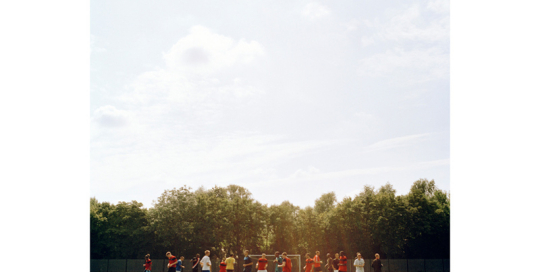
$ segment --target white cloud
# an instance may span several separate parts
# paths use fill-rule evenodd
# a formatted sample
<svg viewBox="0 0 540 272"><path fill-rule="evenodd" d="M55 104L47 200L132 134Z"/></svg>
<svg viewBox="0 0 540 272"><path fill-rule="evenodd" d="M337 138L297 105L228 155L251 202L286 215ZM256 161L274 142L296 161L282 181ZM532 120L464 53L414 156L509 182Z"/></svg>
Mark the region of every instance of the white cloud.
<svg viewBox="0 0 540 272"><path fill-rule="evenodd" d="M255 41L248 41L241 39L237 41L230 37L227 37L213 32L208 28L201 26L195 26L190 29L189 35L180 39L177 43L173 45L169 51L163 55L169 69L178 70L190 73L201 73L205 74L215 72L221 69L233 66L238 63L242 64L246 64L251 62L257 58L264 56L264 49L261 44Z"/></svg>
<svg viewBox="0 0 540 272"><path fill-rule="evenodd" d="M90 52L92 53L96 53L108 51L105 48L97 46L96 43L96 42L98 39L96 36L91 34L90 37Z"/></svg>
<svg viewBox="0 0 540 272"><path fill-rule="evenodd" d="M285 141L284 136L270 135L262 135L250 133L234 133L217 137L204 137L188 138L184 135L166 135L161 131L154 132L148 131L133 136L134 140L128 141L121 140L126 137L122 135L113 138L114 147L108 146L110 139L103 143L97 138L92 143L92 155L100 160L92 160L92 172L94 184L104 186L112 181L116 182L108 186L107 190L114 191L139 186L147 182L160 182L167 187L181 182L196 188L202 182L209 182L213 184L222 185L238 182L244 179L253 180L272 177L272 167L305 155L305 153L335 144L335 142L311 141L303 141L297 142ZM300 171L297 175L317 173L315 168L309 168L304 173Z"/></svg>
<svg viewBox="0 0 540 272"><path fill-rule="evenodd" d="M387 77L392 81L411 84L421 82L443 79L448 79L449 73L449 55L447 47L449 36L449 13L444 11L444 2L430 2L430 8L425 6L413 5L401 10L390 10L386 18L363 19L363 27L360 43L363 47L374 45L383 45L383 48L388 48L388 45L393 45L392 49L388 49L383 53L377 53L364 58L360 62L359 70L360 75L370 77ZM414 48L410 47L410 42L414 42ZM432 10L438 8L439 13Z"/></svg>
<svg viewBox="0 0 540 272"><path fill-rule="evenodd" d="M235 97L240 98L250 97L251 96L266 93L262 90L254 88L253 86L245 85L242 78L235 78L231 84L221 87L217 90L222 93L229 93L234 95Z"/></svg>
<svg viewBox="0 0 540 272"><path fill-rule="evenodd" d="M357 19L353 19L348 22L344 23L341 24L346 28L346 31L352 31L357 30L359 26L362 23Z"/></svg>
<svg viewBox="0 0 540 272"><path fill-rule="evenodd" d="M395 75L406 77L412 82L424 81L447 78L449 71L449 57L447 53L442 51L439 47L433 47L425 50L418 49L407 51L401 48L396 48L392 50L388 50L384 53L376 54L361 60L358 72L363 76L377 77Z"/></svg>
<svg viewBox="0 0 540 272"><path fill-rule="evenodd" d="M366 47L375 43L375 39L373 37L363 36L361 39L361 43L363 47Z"/></svg>
<svg viewBox="0 0 540 272"><path fill-rule="evenodd" d="M412 171L410 170L426 169L450 164L449 163L449 159L442 159L440 160L426 161L409 163L409 164L397 166L385 166L365 168L360 168L341 170L336 171L324 172L315 167L311 166L306 170L301 169L297 170L292 174L284 178L265 179L258 182L250 183L250 188L255 187L267 187L271 184L309 183L317 181L332 181L339 180L350 177L363 176L373 176L383 174L387 175L391 172ZM359 190L352 191L346 196L353 196L359 192Z"/></svg>
<svg viewBox="0 0 540 272"><path fill-rule="evenodd" d="M366 149L370 151L380 150L384 150L402 147L411 145L420 141L426 140L427 138L430 134L414 134L416 135L411 135L389 139L384 140L376 142L376 143L369 145Z"/></svg>
<svg viewBox="0 0 540 272"><path fill-rule="evenodd" d="M256 99L266 92L252 85L245 78L228 76L223 71L231 72L251 64L265 55L263 46L255 41L248 42L244 39L237 39L214 33L209 29L202 26L193 26L188 35L179 39L163 56L166 66L155 70L142 73L130 84L125 87L126 91L119 97L120 101L130 106L137 116L137 122L152 123L157 119L164 119L171 120L170 113L175 111L180 119L175 120L175 124L191 127L217 123L223 115L223 111L227 107L235 107L252 99Z"/></svg>
<svg viewBox="0 0 540 272"><path fill-rule="evenodd" d="M438 41L447 41L449 37L449 18L448 16L435 20L431 20L426 24L423 19L422 12L418 6L414 6L407 9L401 13L393 17L384 27L384 31L382 34L387 40L397 40L401 39L433 42Z"/></svg>
<svg viewBox="0 0 540 272"><path fill-rule="evenodd" d="M432 0L428 2L427 8L432 11L440 13L448 13L450 8L450 1L448 0Z"/></svg>
<svg viewBox="0 0 540 272"><path fill-rule="evenodd" d="M355 116L362 120L371 120L374 116L371 114L364 112L357 112L353 114L355 115L353 116Z"/></svg>
<svg viewBox="0 0 540 272"><path fill-rule="evenodd" d="M427 7L414 5L398 12L393 16L386 20L380 20L377 18L369 20L363 20L363 24L369 29L372 34L369 38L375 41L396 41L400 42L415 41L430 43L439 42L447 43L449 39L449 13L445 6L448 1L431 1ZM430 18L429 15L435 15L434 18Z"/></svg>
<svg viewBox="0 0 540 272"><path fill-rule="evenodd" d="M127 111L121 110L116 109L115 107L110 105L106 105L99 108L94 111L92 119L93 121L98 123L100 126L107 127L120 127L128 124L129 120L129 114Z"/></svg>
<svg viewBox="0 0 540 272"><path fill-rule="evenodd" d="M328 16L331 13L329 8L318 3L314 2L307 4L302 11L302 15L311 19L317 19Z"/></svg>
<svg viewBox="0 0 540 272"><path fill-rule="evenodd" d="M93 123L91 148L93 185L112 191L119 191L138 186L146 182L159 182L167 187L180 181L184 184L194 185L193 180L201 181L205 179L233 181L246 174L245 167L259 168L263 165L272 164L276 160L281 161L318 147L320 143L310 142L276 143L282 136L261 136L255 132L215 129L223 124L231 124L226 118L226 112L240 108L247 102L256 101L265 92L252 85L249 79L236 73L264 56L264 48L257 42L238 39L217 34L202 26L194 26L188 35L179 39L163 56L165 66L139 74L131 83L124 86L124 91L116 98L123 111L109 105L98 108L93 114ZM121 130L109 130L105 126L126 126ZM227 173L218 177L215 172ZM246 162L238 158L248 158Z"/></svg>
<svg viewBox="0 0 540 272"><path fill-rule="evenodd" d="M299 169L294 172L291 177L292 178L303 178L316 175L317 174L321 172L320 169L317 168L313 166L310 166L306 169Z"/></svg>

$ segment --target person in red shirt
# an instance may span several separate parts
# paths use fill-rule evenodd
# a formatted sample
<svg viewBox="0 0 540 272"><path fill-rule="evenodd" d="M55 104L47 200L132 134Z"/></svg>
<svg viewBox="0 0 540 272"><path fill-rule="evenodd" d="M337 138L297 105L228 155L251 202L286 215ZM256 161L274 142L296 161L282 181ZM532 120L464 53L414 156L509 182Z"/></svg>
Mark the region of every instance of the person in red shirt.
<svg viewBox="0 0 540 272"><path fill-rule="evenodd" d="M145 264L143 265L145 269L145 272L147 271L151 271L151 266L152 262L150 258L150 254L146 254L145 257Z"/></svg>
<svg viewBox="0 0 540 272"><path fill-rule="evenodd" d="M305 272L311 272L312 266L314 263L313 258L312 260L309 253L306 253L305 258L306 256L306 265L304 266Z"/></svg>
<svg viewBox="0 0 540 272"><path fill-rule="evenodd" d="M278 266L283 268L283 272L292 272L292 260L287 257L287 253L285 252L282 253L283 260L284 260L282 265L280 265Z"/></svg>
<svg viewBox="0 0 540 272"><path fill-rule="evenodd" d="M225 256L220 263L220 272L226 272L226 266L227 266L225 262Z"/></svg>
<svg viewBox="0 0 540 272"><path fill-rule="evenodd" d="M347 259L346 255L344 251L340 251L340 255L339 259L338 270L341 272L346 272L347 270Z"/></svg>
<svg viewBox="0 0 540 272"><path fill-rule="evenodd" d="M265 253L262 253L262 257L258 259L257 265L258 272L267 272L268 261Z"/></svg>
<svg viewBox="0 0 540 272"><path fill-rule="evenodd" d="M168 256L169 262L167 266L168 268L168 272L175 272L176 268L176 265L178 261L175 256L174 256L169 252L166 253L167 258Z"/></svg>
<svg viewBox="0 0 540 272"><path fill-rule="evenodd" d="M314 272L320 272L322 271L321 264L322 262L320 258L320 251L316 251L315 254L314 258L311 260L313 260L313 264Z"/></svg>

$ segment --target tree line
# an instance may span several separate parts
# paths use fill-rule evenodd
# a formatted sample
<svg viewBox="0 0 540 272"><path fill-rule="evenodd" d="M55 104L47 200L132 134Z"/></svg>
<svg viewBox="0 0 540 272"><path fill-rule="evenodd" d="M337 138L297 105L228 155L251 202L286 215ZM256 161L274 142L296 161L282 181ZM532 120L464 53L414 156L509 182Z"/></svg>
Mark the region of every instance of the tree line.
<svg viewBox="0 0 540 272"><path fill-rule="evenodd" d="M313 207L301 208L285 201L279 205L265 205L255 200L246 188L234 185L193 191L185 186L177 189L167 190L156 200L152 208L144 208L142 203L135 201L114 203L100 202L95 198L90 198L90 239L92 259L130 259L141 258L148 253L157 258L170 251L177 256L191 257L208 249L215 258L230 253L241 256L244 249L248 249L253 254L267 253L272 255L276 250L297 254L314 253L317 249L324 255L344 250L351 257L360 252L368 258L378 252L384 258L450 258L450 194L437 188L433 180L420 179L415 181L407 195L397 195L389 183L376 190L370 186L364 186L363 191L354 197L346 197L339 203L334 192L324 194L316 200Z"/></svg>

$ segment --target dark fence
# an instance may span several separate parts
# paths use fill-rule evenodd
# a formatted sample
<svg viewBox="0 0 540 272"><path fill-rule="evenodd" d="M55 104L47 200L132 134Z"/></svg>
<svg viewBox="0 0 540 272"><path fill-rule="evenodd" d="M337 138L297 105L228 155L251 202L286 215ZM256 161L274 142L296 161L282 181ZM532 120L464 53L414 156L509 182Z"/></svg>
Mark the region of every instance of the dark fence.
<svg viewBox="0 0 540 272"><path fill-rule="evenodd" d="M383 268L382 272L450 272L450 259L382 259ZM90 272L144 272L144 259L91 259L90 264ZM164 259L152 259L152 272L167 272L167 268L168 260ZM373 268L371 267L372 259L364 259L365 263L364 272L374 272ZM268 264L267 271L271 272L275 271L275 265L273 262L273 256L268 256ZM211 272L219 272L219 259L211 259L212 265ZM243 259L236 259L236 263L234 272L242 272ZM191 266L191 261L185 258L184 263L185 268L182 272L193 272ZM291 258L292 262L292 272L297 272L299 263L297 258ZM355 272L354 259L348 259L348 272ZM252 271L257 272L256 265L257 259L253 259L254 264ZM305 260L301 260L301 269L305 264ZM325 263L323 263L323 272L327 271L324 267ZM195 272L201 272L201 268Z"/></svg>

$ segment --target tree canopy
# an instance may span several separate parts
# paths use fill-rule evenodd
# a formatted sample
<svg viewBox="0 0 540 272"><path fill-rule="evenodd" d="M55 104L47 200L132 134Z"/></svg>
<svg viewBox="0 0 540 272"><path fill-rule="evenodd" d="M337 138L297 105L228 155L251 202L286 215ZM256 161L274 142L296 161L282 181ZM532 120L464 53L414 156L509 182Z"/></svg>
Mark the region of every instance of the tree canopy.
<svg viewBox="0 0 540 272"><path fill-rule="evenodd" d="M144 208L142 204L136 201L113 204L90 198L91 258L141 258L148 253L154 256L162 256L168 250L178 255L191 256L209 249L213 256L222 256L227 253L241 254L242 250L247 249L254 254L271 253L277 250L300 254L313 253L318 249L322 253L334 253L343 250L351 257L357 252L369 257L378 252L384 258L450 258L450 203L449 194L438 189L433 180L420 179L412 184L409 194L396 196L392 186L388 183L377 190L370 186L365 186L361 192L353 198L347 197L338 203L334 192L326 193L316 200L313 207L300 208L286 201L278 205L262 204L254 199L248 189L235 185L194 190L185 186L165 191L155 202L152 208Z"/></svg>

